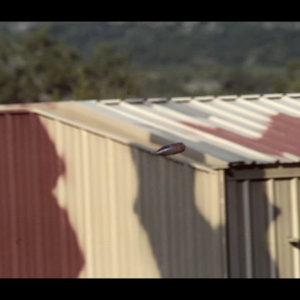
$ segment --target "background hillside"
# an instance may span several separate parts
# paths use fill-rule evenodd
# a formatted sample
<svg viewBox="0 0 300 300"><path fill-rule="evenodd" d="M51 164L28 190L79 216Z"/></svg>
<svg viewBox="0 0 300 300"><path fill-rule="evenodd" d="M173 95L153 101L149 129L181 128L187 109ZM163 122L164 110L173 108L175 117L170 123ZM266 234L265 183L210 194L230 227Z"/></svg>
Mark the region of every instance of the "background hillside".
<svg viewBox="0 0 300 300"><path fill-rule="evenodd" d="M68 48L77 53L76 63L81 63L81 68L77 67L73 70L77 75L68 83L64 93L58 93L55 97L62 98L74 97L74 89L70 87L81 82L81 92L77 90L77 95L84 97L93 96L109 97L128 96L144 97L219 94L225 94L287 92L300 92L298 80L300 52L300 22L0 22L0 33L6 36L11 42L20 45L25 37L33 36L40 28L48 28L46 36L61 44L62 53ZM122 57L123 61L114 65L117 70L113 73L119 76L118 83L113 85L115 90L118 85L123 82L123 86L114 95L114 91L107 88L111 83L104 82L107 75L103 77L103 63L112 52L116 55L112 60ZM86 90L101 86L101 92L84 93L84 84ZM69 66L61 72L70 72L75 62L69 59ZM28 50L24 48L17 56L23 55ZM50 87L44 94L52 95L57 92L49 92ZM36 35L35 44L40 43ZM97 71L95 64L101 64ZM21 97L18 101L28 101ZM3 38L0 47L4 47ZM0 88L1 86L1 69L0 71ZM89 63L90 69L85 65ZM107 50L103 50L104 44Z"/></svg>

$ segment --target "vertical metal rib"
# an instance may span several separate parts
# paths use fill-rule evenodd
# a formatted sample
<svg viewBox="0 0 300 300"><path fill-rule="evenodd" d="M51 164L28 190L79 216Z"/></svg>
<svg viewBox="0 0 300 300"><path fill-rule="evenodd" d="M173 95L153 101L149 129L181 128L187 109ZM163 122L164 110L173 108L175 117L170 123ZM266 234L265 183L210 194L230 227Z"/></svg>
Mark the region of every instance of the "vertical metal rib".
<svg viewBox="0 0 300 300"><path fill-rule="evenodd" d="M274 193L274 179L270 179L267 181L267 185L268 207L268 222L269 226L268 235L268 244L269 248L268 250L270 254L270 277L273 278L277 278L276 265L275 260L276 262L276 238L275 223L274 208L275 204Z"/></svg>
<svg viewBox="0 0 300 300"><path fill-rule="evenodd" d="M246 277L248 278L252 278L253 274L252 265L252 255L251 234L251 224L250 209L250 205L249 184L249 180L245 180L243 183L243 204L244 218L245 238L245 242L246 262Z"/></svg>
<svg viewBox="0 0 300 300"><path fill-rule="evenodd" d="M298 238L300 238L299 231L299 201L298 178L294 178L292 179L291 180L291 201L292 227L292 231L293 237ZM298 248L294 247L293 246L294 274L294 278L300 278L300 252Z"/></svg>

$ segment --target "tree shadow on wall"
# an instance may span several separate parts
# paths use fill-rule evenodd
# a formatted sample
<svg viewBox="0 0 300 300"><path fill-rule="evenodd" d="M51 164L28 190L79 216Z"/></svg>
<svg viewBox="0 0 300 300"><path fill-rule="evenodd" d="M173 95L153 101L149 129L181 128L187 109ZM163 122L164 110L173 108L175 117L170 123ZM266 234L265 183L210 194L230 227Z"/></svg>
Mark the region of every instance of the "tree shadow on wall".
<svg viewBox="0 0 300 300"><path fill-rule="evenodd" d="M28 113L14 113L8 114L2 113L0 117L0 163L1 167L0 176L0 278L76 278L85 263L75 233L70 224L67 212L59 207L58 202L52 192L60 175L65 176L65 163L57 154L54 145L37 115Z"/></svg>
<svg viewBox="0 0 300 300"><path fill-rule="evenodd" d="M249 275L254 278L273 278L278 276L278 265L269 250L277 248L275 232L272 238L271 226L275 230L275 223L277 218L281 215L281 211L276 205L272 204L268 198L269 191L268 190L268 181L263 179L265 177L263 168L255 170L256 180L249 180L248 187L245 187L245 181L236 179L231 169L226 171L227 188L226 191L227 204L228 244L229 271L231 278L245 278ZM249 210L249 222L246 217L245 212ZM248 196L248 206L244 200L244 196ZM246 241L249 232L250 234L250 240ZM252 167L249 167L249 172L254 171ZM241 167L244 172L246 167Z"/></svg>
<svg viewBox="0 0 300 300"><path fill-rule="evenodd" d="M244 218L242 204L242 192L237 191L237 186L227 189L227 226L213 226L207 216L217 214L218 207L213 205L209 195L213 195L218 186L213 184L203 175L197 182L200 186L195 188L195 170L187 166L175 162L167 158L152 156L144 152L133 149L131 154L136 165L139 184L134 210L147 234L162 278L219 278L225 276L226 264L228 277L246 278L246 263ZM263 190L265 188L262 183L256 183L252 190L258 194L252 193L250 201L252 242L251 252L252 256L251 264L254 277L270 277L271 263L276 274L278 265L272 259L267 249L267 232L270 225L276 218L280 212L277 207L272 206L273 218L270 224L265 216L268 202ZM223 230L227 230L227 256L222 258L222 238L225 234ZM206 191L198 193L196 197L195 189Z"/></svg>
<svg viewBox="0 0 300 300"><path fill-rule="evenodd" d="M138 193L135 204L134 209L142 225L148 236L152 250L154 256L162 278L203 278L208 277L219 278L224 276L224 266L225 262L222 258L222 231L225 229L219 226L213 228L209 223L201 214L196 206L196 201L201 201L201 199L196 199L195 193L194 180L195 170L167 158L152 156L145 152L133 149L132 155L137 169L137 174L139 183L138 188ZM207 197L204 201L210 201ZM209 206L208 202L204 204Z"/></svg>
<svg viewBox="0 0 300 300"><path fill-rule="evenodd" d="M254 277L268 277L268 270L272 276L287 277L293 276L293 270L292 249L295 245L287 243L286 238L291 235L290 220L290 213L287 207L289 202L289 188L283 186L287 184L284 179L274 179L274 185L279 190L274 195L276 201L275 205L271 204L267 194L266 182L264 174L264 166L260 170L257 166L256 175L257 180L250 180L250 200L251 226L250 230L252 235L251 247L253 264L252 268ZM211 128L189 122L181 122L186 125L268 155L277 156L280 160L285 157L285 154L300 155L299 129L300 123L300 118L282 113L277 113L269 116L268 125L265 131L261 133L260 138L252 138L244 136L222 128ZM228 193L232 194L234 198L228 197L229 212L228 223L233 233L228 237L232 242L231 256L230 261L235 262L231 274L236 277L245 276L245 240L245 235L243 227L243 214L242 193L239 189L242 184L233 184L237 190L234 191L233 188L228 188ZM276 226L276 245L271 244L274 242L268 241L269 232L275 224ZM274 262L269 251L270 247L273 247L278 263ZM267 217L268 212L272 215L271 219ZM282 213L278 207L284 207ZM280 192L282 187L286 192ZM230 223L236 223L231 226Z"/></svg>

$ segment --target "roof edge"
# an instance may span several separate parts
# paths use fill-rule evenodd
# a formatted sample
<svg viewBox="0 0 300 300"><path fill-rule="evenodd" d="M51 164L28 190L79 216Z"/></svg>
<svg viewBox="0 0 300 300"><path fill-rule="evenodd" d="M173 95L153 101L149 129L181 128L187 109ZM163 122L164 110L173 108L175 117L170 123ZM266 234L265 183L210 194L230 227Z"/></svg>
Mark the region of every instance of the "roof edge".
<svg viewBox="0 0 300 300"><path fill-rule="evenodd" d="M83 123L81 122L72 120L66 117L61 116L55 113L42 109L33 108L28 111L48 118L54 119L61 122L87 131L103 137L109 138L117 142L130 146L134 147L147 153L151 155L154 155L157 149L142 144L106 131L97 128ZM215 170L215 167L203 165L184 157L173 156L169 156L165 159L171 160L178 163L185 164L193 168L207 172L211 172Z"/></svg>

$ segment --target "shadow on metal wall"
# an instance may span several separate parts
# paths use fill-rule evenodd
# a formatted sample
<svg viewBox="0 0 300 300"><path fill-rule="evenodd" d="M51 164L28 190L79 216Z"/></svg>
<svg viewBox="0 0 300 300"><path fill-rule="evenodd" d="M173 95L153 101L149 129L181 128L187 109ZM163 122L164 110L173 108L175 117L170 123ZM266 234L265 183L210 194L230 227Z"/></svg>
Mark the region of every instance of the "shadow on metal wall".
<svg viewBox="0 0 300 300"><path fill-rule="evenodd" d="M233 174L230 169L226 171L227 187L226 193L227 203L228 241L229 274L231 278L245 278L249 277L258 278L273 278L278 276L278 266L269 249L276 248L275 224L276 220L282 211L268 200L267 181L262 178L265 178L263 168L256 167L255 176L262 179L250 180L247 183L243 180L237 180L229 181L234 178ZM249 175L253 167L249 166ZM241 168L245 170L246 166ZM248 217L245 215L248 211Z"/></svg>
<svg viewBox="0 0 300 300"><path fill-rule="evenodd" d="M201 214L196 206L196 201L194 191L194 169L174 162L164 157L151 156L147 153L133 151L132 156L137 168L137 175L139 180L138 191L134 209L141 223L147 234L162 278L196 278L215 277L219 278L224 276L224 265L222 268L221 254L221 227L213 228Z"/></svg>
<svg viewBox="0 0 300 300"><path fill-rule="evenodd" d="M243 191L243 181L228 182L227 188L228 234L228 239L229 271L231 277L243 278L252 276L256 278L270 277L274 277L278 275L278 267L271 253L267 250L278 245L269 246L269 234L270 228L274 226L277 218L281 213L279 208L270 203L267 195L265 177L263 167L260 171L256 170L256 177L261 180L249 180L248 192ZM282 113L279 113L271 117L266 129L259 138L255 139L243 136L232 132L222 128L211 128L190 123L184 122L184 124L224 139L266 154L271 155L283 156L284 152L299 155L299 139L295 138L299 132L298 130L300 122L299 118L288 116ZM249 197L249 215L245 217L244 196ZM253 167L249 166L249 176L251 174ZM287 135L283 132L288 131L294 134ZM247 234L250 234L250 242L246 238ZM230 177L230 169L227 173L227 178ZM250 224L246 225L248 216Z"/></svg>
<svg viewBox="0 0 300 300"><path fill-rule="evenodd" d="M36 115L27 113L13 114L1 113L0 118L0 186L0 278L59 278L64 277L73 278L77 277L84 264L84 259L79 247L76 235L70 224L67 212L60 208L57 200L52 193L59 176L65 176L66 172L64 162L57 154L53 143Z"/></svg>
<svg viewBox="0 0 300 300"><path fill-rule="evenodd" d="M279 276L277 263L269 251L270 247L276 247L276 236L271 242L269 239L271 226L275 226L275 222L281 211L276 205L270 204L267 194L263 171L260 176L261 180L250 180L246 191L243 181L234 180L228 183L226 188L227 214L227 262L221 261L221 240L223 227L212 227L208 219L204 217L196 205L194 181L195 170L171 161L167 158L154 156L138 151L133 151L132 156L137 168L137 173L139 181L138 192L134 209L147 234L162 278L207 278L224 276L224 264L228 264L228 278L266 278ZM245 208L245 194L248 199L248 209ZM226 179L231 174L228 170ZM206 205L210 205L209 201L205 200ZM250 233L250 240L246 238ZM210 210L215 209L211 205ZM245 216L248 211L248 218Z"/></svg>

